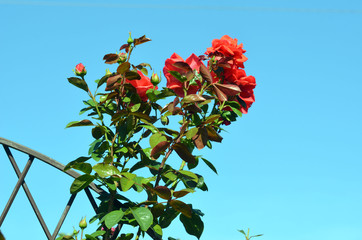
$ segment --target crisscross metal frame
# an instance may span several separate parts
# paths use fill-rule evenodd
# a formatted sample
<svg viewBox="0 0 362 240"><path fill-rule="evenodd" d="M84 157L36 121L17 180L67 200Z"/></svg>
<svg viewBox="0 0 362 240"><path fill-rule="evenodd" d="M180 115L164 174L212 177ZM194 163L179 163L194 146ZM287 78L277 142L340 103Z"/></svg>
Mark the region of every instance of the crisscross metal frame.
<svg viewBox="0 0 362 240"><path fill-rule="evenodd" d="M9 210L21 186L23 188L29 201L44 232L48 240L55 240L58 233L71 207L76 196L76 194L72 194L69 199L53 233L50 232L45 222L25 181L25 178L34 160L37 159L48 164L53 167L63 172L64 165L40 153L19 144L3 138L0 138L0 144L2 144L5 151L13 167L18 178L18 180L0 217L0 228L4 221ZM11 149L15 149L30 156L22 172L20 170L12 154ZM85 187L85 192L94 210L97 211L97 205L90 190L91 189L99 195L105 192L94 184L92 182L86 189ZM64 172L75 179L81 175L72 170L69 170Z"/></svg>

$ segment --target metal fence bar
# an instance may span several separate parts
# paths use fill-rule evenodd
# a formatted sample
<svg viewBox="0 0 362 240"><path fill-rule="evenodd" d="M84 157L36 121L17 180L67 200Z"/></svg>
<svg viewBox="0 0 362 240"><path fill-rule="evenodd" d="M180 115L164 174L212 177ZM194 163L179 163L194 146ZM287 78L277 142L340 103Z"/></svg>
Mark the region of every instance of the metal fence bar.
<svg viewBox="0 0 362 240"><path fill-rule="evenodd" d="M55 230L54 231L53 236L52 234L51 240L55 240L56 237L59 232L60 229L67 215L74 200L77 194L72 194L66 206Z"/></svg>
<svg viewBox="0 0 362 240"><path fill-rule="evenodd" d="M95 212L97 213L98 209L97 205L93 197L93 196L90 191L88 187L87 187L84 189L87 196Z"/></svg>
<svg viewBox="0 0 362 240"><path fill-rule="evenodd" d="M17 194L19 189L22 184L27 173L34 159L33 155L32 157L31 155L23 171L20 176L16 185L8 201L0 218L0 226L1 226L12 204Z"/></svg>
<svg viewBox="0 0 362 240"><path fill-rule="evenodd" d="M74 201L76 194L72 194L63 212L55 229L53 234L51 235L49 230L36 204L24 179L34 159L37 159L46 163L53 167L63 171L64 165L42 154L24 146L6 139L0 137L0 144L2 144L7 155L18 177L18 181L0 217L0 228L2 224L21 186L22 186L31 205L45 233L48 240L55 240L60 229L63 224L68 213ZM12 148L28 155L29 155L29 159L25 166L23 171L21 172L9 148ZM87 197L96 213L98 208L94 198L90 190L91 189L98 194L101 195L105 193L104 189L98 188L93 182L89 186L84 189ZM74 178L79 178L80 174L72 170L68 170L64 172Z"/></svg>
<svg viewBox="0 0 362 240"><path fill-rule="evenodd" d="M51 235L49 230L39 210L25 181L24 179L22 186L25 192L27 197L30 202L33 209L43 230L49 240L51 237ZM19 179L21 173L10 150L8 146L3 145L3 146L14 169Z"/></svg>

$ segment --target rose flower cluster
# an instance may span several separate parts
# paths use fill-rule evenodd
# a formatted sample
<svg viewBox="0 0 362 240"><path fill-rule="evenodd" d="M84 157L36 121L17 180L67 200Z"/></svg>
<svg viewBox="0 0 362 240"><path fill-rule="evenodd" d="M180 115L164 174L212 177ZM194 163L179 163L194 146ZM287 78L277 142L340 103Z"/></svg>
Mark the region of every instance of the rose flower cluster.
<svg viewBox="0 0 362 240"><path fill-rule="evenodd" d="M218 98L220 102L234 100L240 102L240 112L247 113L248 109L255 100L253 88L257 85L253 76L247 76L244 70L244 62L248 59L244 56L245 51L242 44L237 45L237 40L226 35L219 39L212 40L212 47L206 49L205 55L197 56L193 54L185 60L175 53L165 62L165 66L163 70L164 74L167 79L167 87L173 90L178 96L183 97L190 94L195 94L204 90L213 92ZM201 81L194 80L198 73L204 78L209 81L206 88ZM203 73L201 69L207 69L211 74L211 79L208 79L207 72ZM207 60L207 64L208 68L205 67L203 60ZM234 89L231 85L238 86ZM190 79L187 75L191 75ZM180 79L184 76L184 80ZM191 81L186 81L191 79ZM237 93L236 95L232 93Z"/></svg>

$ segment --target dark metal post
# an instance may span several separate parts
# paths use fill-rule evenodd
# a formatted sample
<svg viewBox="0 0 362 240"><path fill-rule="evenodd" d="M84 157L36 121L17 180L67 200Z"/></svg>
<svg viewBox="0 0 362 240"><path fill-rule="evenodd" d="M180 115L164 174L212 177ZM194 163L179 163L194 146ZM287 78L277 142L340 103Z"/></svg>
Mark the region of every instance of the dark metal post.
<svg viewBox="0 0 362 240"><path fill-rule="evenodd" d="M32 157L31 155L22 173L21 174L19 179L8 201L2 214L0 218L0 228L2 224L17 194L20 187L23 183L25 177L34 159L33 155Z"/></svg>

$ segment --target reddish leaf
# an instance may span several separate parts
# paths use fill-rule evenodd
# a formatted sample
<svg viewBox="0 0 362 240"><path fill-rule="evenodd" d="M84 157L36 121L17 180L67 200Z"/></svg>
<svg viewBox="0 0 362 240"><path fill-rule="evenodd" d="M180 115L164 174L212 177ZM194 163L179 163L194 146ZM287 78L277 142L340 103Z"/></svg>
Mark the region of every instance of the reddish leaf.
<svg viewBox="0 0 362 240"><path fill-rule="evenodd" d="M181 143L175 143L172 147L180 157L180 158L189 163L194 163L196 160L194 156L193 156L185 145Z"/></svg>
<svg viewBox="0 0 362 240"><path fill-rule="evenodd" d="M112 64L117 62L119 58L119 55L117 54L110 53L112 54L106 54L103 59L104 61L105 59L105 63L108 64Z"/></svg>
<svg viewBox="0 0 362 240"><path fill-rule="evenodd" d="M191 189L186 189L182 190L173 192L173 196L176 198L180 198L186 195L191 192Z"/></svg>
<svg viewBox="0 0 362 240"><path fill-rule="evenodd" d="M66 125L66 128L72 127L83 126L93 126L94 124L89 120L86 119L84 120L71 122Z"/></svg>
<svg viewBox="0 0 362 240"><path fill-rule="evenodd" d="M163 141L159 143L152 149L150 156L153 157L157 154L162 152L166 150L169 146L170 144L171 143L167 141Z"/></svg>
<svg viewBox="0 0 362 240"><path fill-rule="evenodd" d="M139 38L135 38L134 40L134 44L135 46L146 42L151 41L151 39L146 37L144 34L143 36Z"/></svg>
<svg viewBox="0 0 362 240"><path fill-rule="evenodd" d="M125 73L125 75L126 79L131 80L140 80L141 78L141 77L137 72L131 71L129 71Z"/></svg>
<svg viewBox="0 0 362 240"><path fill-rule="evenodd" d="M128 50L129 45L127 44L123 44L120 48L119 50L121 51L122 50L127 48ZM128 52L128 51L127 50L127 52Z"/></svg>
<svg viewBox="0 0 362 240"><path fill-rule="evenodd" d="M192 71L188 71L190 72L187 72L185 76L186 76L187 81L188 81L192 80L195 76L195 75Z"/></svg>
<svg viewBox="0 0 362 240"><path fill-rule="evenodd" d="M212 77L210 72L208 68L203 64L201 64L199 69L200 73L200 74L205 81L207 81L208 84L211 84L212 82Z"/></svg>
<svg viewBox="0 0 362 240"><path fill-rule="evenodd" d="M130 68L130 64L129 62L125 62L121 64L120 64L117 69L117 73L122 74L123 74L129 70Z"/></svg>
<svg viewBox="0 0 362 240"><path fill-rule="evenodd" d="M184 122L180 129L180 135L183 135L189 123L189 121L185 121L187 122Z"/></svg>
<svg viewBox="0 0 362 240"><path fill-rule="evenodd" d="M107 79L107 85L105 90L107 91L112 90L118 86L116 85L117 81L121 78L121 75L114 75L116 76L112 76Z"/></svg>
<svg viewBox="0 0 362 240"><path fill-rule="evenodd" d="M199 128L198 132L192 139L195 145L198 149L203 149L207 143L208 138L207 137L207 130L204 128Z"/></svg>
<svg viewBox="0 0 362 240"><path fill-rule="evenodd" d="M201 102L205 101L206 99L203 97L197 94L190 94L186 96L185 96L182 101L185 103Z"/></svg>
<svg viewBox="0 0 362 240"><path fill-rule="evenodd" d="M214 93L215 93L218 99L218 100L222 102L227 101L227 97L225 93L224 93L216 86L214 85L216 84L211 85L213 86Z"/></svg>
<svg viewBox="0 0 362 240"><path fill-rule="evenodd" d="M217 142L221 142L223 138L218 134L214 128L210 126L206 126L207 133L208 137L209 140Z"/></svg>
<svg viewBox="0 0 362 240"><path fill-rule="evenodd" d="M220 118L220 115L218 114L214 114L212 115L211 115L208 117L206 119L203 123L204 125L215 121L216 120Z"/></svg>
<svg viewBox="0 0 362 240"><path fill-rule="evenodd" d="M193 71L191 67L186 62L178 61L180 62L176 62L173 64L172 65L177 68L181 69L187 72L191 72Z"/></svg>
<svg viewBox="0 0 362 240"><path fill-rule="evenodd" d="M162 186L158 186L154 188L152 189L153 188L149 189L156 194L161 198L167 200L169 200L171 197L171 193L170 189L166 188L168 187Z"/></svg>
<svg viewBox="0 0 362 240"><path fill-rule="evenodd" d="M219 89L228 96L234 96L240 93L241 92L240 88L236 85L230 84L225 84L215 83L214 86L217 86L218 90Z"/></svg>
<svg viewBox="0 0 362 240"><path fill-rule="evenodd" d="M193 113L201 113L202 111L202 109L196 104L191 104L187 106L186 105L185 110L191 111L189 112Z"/></svg>
<svg viewBox="0 0 362 240"><path fill-rule="evenodd" d="M190 218L192 217L192 210L190 206L183 202L178 200L173 200L169 202L171 203L170 204L176 211L180 212L187 217Z"/></svg>

